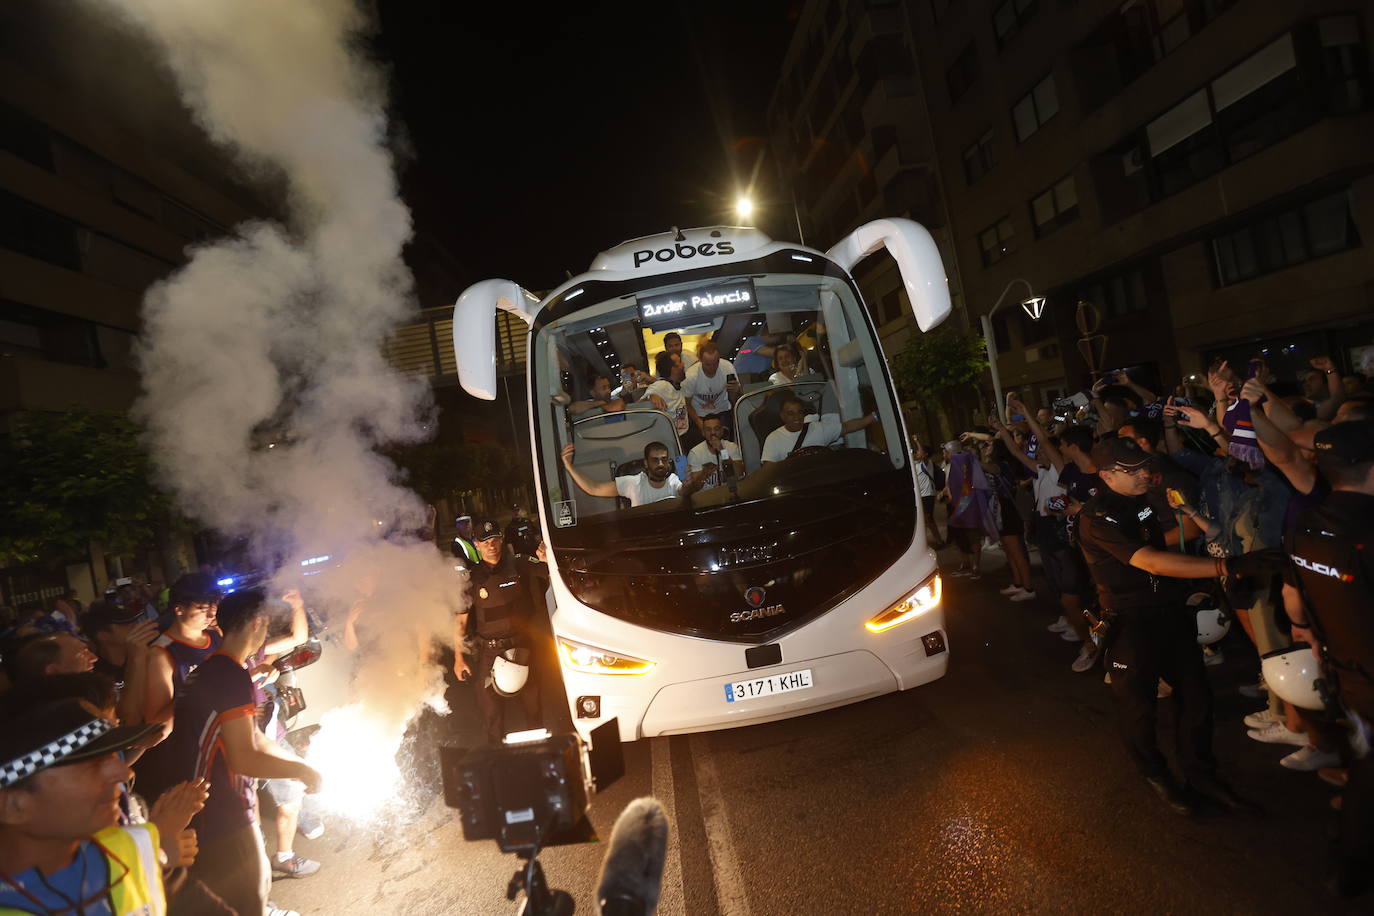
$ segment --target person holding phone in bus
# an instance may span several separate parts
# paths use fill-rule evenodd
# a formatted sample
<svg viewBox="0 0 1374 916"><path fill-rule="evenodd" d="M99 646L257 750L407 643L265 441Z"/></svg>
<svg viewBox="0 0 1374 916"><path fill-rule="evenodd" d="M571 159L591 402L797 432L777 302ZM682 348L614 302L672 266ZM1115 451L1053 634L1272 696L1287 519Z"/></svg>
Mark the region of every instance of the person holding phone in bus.
<svg viewBox="0 0 1374 916"><path fill-rule="evenodd" d="M681 387L681 392L686 401L689 414L698 434L704 438L704 420L709 417L718 417L723 424L726 436L733 435L731 414L732 408L741 393L734 365L720 356L718 345L714 341L706 340L698 347L699 362L687 369Z"/></svg>

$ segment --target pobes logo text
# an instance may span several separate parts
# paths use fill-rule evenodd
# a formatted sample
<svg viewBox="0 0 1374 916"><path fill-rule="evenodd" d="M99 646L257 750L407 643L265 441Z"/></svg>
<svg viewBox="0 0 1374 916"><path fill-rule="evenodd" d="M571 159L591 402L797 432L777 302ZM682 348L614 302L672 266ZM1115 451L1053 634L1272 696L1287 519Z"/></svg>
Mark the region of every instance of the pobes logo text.
<svg viewBox="0 0 1374 916"><path fill-rule="evenodd" d="M656 250L650 249L640 250L633 253L633 266L636 268L652 260L667 262L676 259L689 259L696 256L733 255L735 251L732 241L705 242L697 245L678 243L671 247Z"/></svg>

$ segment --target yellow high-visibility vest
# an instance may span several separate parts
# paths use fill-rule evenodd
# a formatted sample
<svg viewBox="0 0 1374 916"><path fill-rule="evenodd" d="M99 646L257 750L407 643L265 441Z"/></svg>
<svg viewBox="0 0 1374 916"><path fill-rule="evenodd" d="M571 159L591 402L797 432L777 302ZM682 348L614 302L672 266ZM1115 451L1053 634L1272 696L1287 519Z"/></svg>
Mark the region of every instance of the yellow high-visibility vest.
<svg viewBox="0 0 1374 916"><path fill-rule="evenodd" d="M125 827L110 827L95 834L92 838L102 848L110 877L117 881L109 890L115 916L166 916L166 904L163 884L158 830L152 823ZM0 907L0 916L23 914L28 910Z"/></svg>

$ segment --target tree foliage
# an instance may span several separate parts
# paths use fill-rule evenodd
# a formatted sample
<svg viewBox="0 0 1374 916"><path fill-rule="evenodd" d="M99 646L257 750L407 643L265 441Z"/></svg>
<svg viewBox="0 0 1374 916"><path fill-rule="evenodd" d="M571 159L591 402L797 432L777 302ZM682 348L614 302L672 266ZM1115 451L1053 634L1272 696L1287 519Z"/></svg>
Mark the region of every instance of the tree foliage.
<svg viewBox="0 0 1374 916"><path fill-rule="evenodd" d="M945 327L929 333L913 335L904 348L890 362L893 376L903 400L922 400L938 396L960 386L977 381L988 365L983 339L976 335L959 332Z"/></svg>
<svg viewBox="0 0 1374 916"><path fill-rule="evenodd" d="M88 543L95 540L116 553L130 553L146 547L153 541L157 525L170 516L171 502L152 482L152 466L138 427L128 416L75 410L62 413L24 412L12 416L9 436L0 438L0 565L15 565L42 560L53 562L86 553Z"/></svg>
<svg viewBox="0 0 1374 916"><path fill-rule="evenodd" d="M432 504L461 492L490 488L512 488L527 484L530 478L528 461L521 458L513 449L500 444L476 442L431 442L406 447L395 452L392 456L403 473L404 483L416 491L425 502Z"/></svg>

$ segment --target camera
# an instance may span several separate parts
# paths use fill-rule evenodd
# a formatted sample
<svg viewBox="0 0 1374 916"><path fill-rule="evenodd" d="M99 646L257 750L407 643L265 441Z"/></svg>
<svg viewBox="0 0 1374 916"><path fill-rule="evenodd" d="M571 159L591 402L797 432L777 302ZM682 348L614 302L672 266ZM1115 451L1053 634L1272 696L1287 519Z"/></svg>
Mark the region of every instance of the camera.
<svg viewBox="0 0 1374 916"><path fill-rule="evenodd" d="M612 719L591 732L590 748L576 733L553 736L543 729L506 735L505 744L469 750L441 745L439 753L445 805L458 809L466 841L493 839L503 852L517 854L523 861L508 885L507 898L513 901L522 889L527 897L521 912L529 916L566 916L573 912L573 900L566 892L549 888L537 858L540 850L549 846L598 841L588 816L591 796L624 775L624 760L617 719Z"/></svg>
<svg viewBox="0 0 1374 916"><path fill-rule="evenodd" d="M1088 394L1079 392L1067 397L1053 400L1051 405L1056 421L1065 422L1080 409L1087 406L1091 400Z"/></svg>

